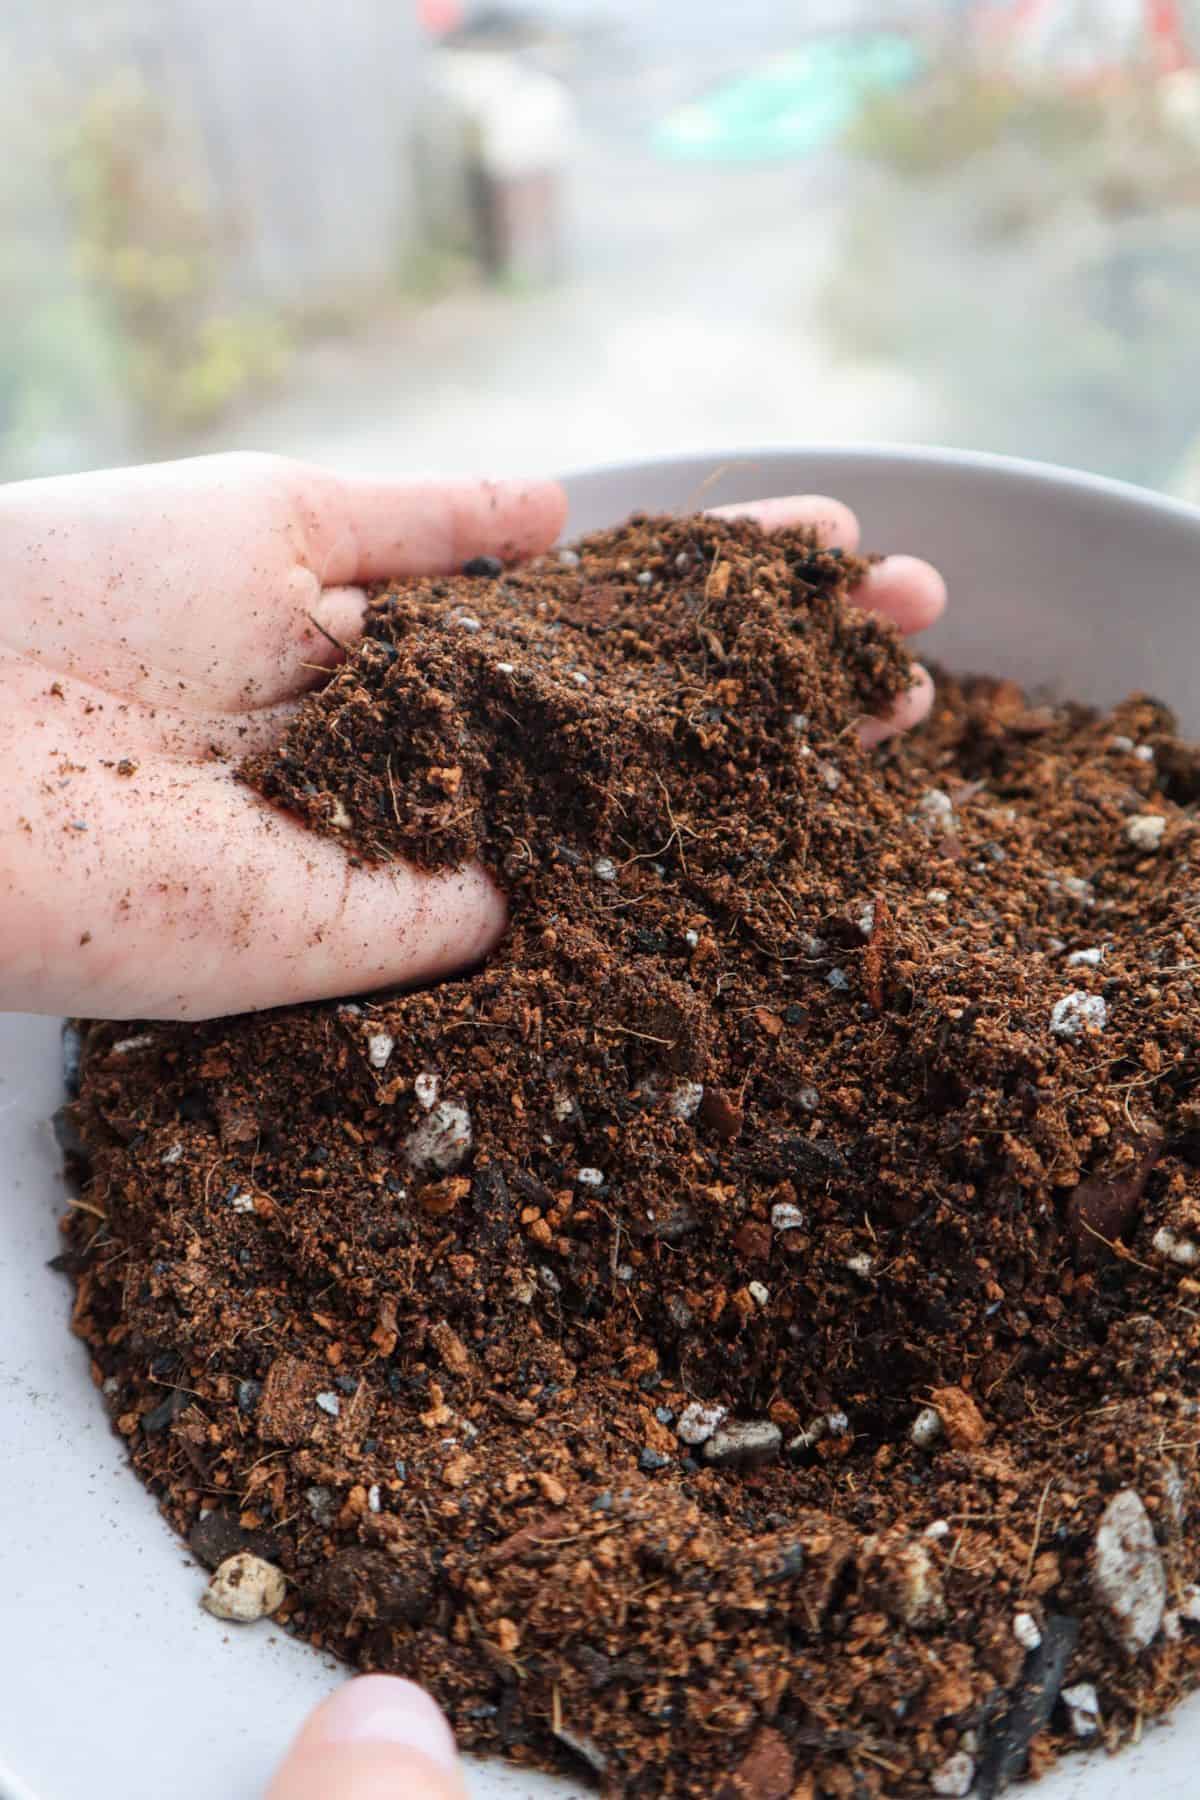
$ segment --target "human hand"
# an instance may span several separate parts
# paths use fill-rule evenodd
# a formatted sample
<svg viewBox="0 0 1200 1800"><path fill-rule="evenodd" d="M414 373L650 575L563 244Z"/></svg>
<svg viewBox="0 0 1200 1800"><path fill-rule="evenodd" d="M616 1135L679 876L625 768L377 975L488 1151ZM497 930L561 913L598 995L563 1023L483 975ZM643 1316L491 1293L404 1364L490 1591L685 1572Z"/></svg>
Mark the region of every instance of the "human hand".
<svg viewBox="0 0 1200 1800"><path fill-rule="evenodd" d="M0 665L7 697L0 737L7 779L0 844L0 1006L108 1017L200 1018L439 977L486 954L504 930L504 900L477 866L429 875L399 864L382 869L351 868L337 843L312 835L233 778L232 764L279 737L293 707L360 631L366 581L456 569L471 555L529 556L550 547L563 523L565 496L553 483L420 483L350 479L273 457L233 455L13 485L0 490ZM857 598L911 632L931 623L944 605L944 585L929 565L898 555L871 567ZM826 542L854 548L858 522L836 501L804 496L745 507L768 529L812 523ZM864 723L869 743L916 722L929 707L926 676L888 719Z"/></svg>
<svg viewBox="0 0 1200 1800"><path fill-rule="evenodd" d="M343 1684L307 1719L268 1791L267 1800L465 1800L466 1792L449 1726L433 1701L420 1689L394 1676L368 1675Z"/></svg>

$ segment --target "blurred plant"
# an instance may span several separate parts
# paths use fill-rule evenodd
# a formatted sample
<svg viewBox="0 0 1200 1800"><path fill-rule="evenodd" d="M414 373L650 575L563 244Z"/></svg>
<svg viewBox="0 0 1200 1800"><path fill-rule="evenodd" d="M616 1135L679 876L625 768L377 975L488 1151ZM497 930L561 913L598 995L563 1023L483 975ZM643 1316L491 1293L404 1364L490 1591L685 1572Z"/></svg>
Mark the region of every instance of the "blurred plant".
<svg viewBox="0 0 1200 1800"><path fill-rule="evenodd" d="M956 71L933 75L924 85L900 92L871 95L863 104L847 134L847 146L852 152L885 164L909 178L919 178L957 165L997 144L1019 105L1019 97L1008 83Z"/></svg>
<svg viewBox="0 0 1200 1800"><path fill-rule="evenodd" d="M838 257L822 299L822 323L847 356L892 362L923 383L942 440L1081 464L1152 484L1168 479L1194 433L1200 368L1200 91L1191 83L1155 83L1133 74L1119 86L1087 92L1002 84L959 66L906 94L869 101L851 135L853 174Z"/></svg>
<svg viewBox="0 0 1200 1800"><path fill-rule="evenodd" d="M1194 119L1177 101L1179 90L1131 69L1127 79L1108 87L1079 88L1049 81L1022 83L1009 76L983 73L966 64L951 63L938 68L926 81L899 94L879 94L866 99L846 137L848 151L911 182L930 183L965 176L981 198L981 223L1016 230L1067 198L1073 206L1083 197L1110 214L1200 197ZM1023 188L1019 198L1005 179L1006 168L1016 160ZM997 199L992 189L1009 189Z"/></svg>
<svg viewBox="0 0 1200 1800"><path fill-rule="evenodd" d="M205 183L203 147L133 70L120 70L98 85L77 107L62 136L57 159L72 217L74 259L81 280L108 318L126 384L146 435L153 437L211 422L251 389L279 378L290 351L290 336L281 318L267 310L227 304L228 264L233 248Z"/></svg>

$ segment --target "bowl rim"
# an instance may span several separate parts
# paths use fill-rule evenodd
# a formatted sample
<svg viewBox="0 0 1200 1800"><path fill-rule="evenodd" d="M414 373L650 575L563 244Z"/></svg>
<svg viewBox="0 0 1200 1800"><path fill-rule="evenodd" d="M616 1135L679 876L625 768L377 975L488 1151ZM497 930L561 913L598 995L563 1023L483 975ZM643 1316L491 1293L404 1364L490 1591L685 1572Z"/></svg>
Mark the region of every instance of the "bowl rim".
<svg viewBox="0 0 1200 1800"><path fill-rule="evenodd" d="M980 450L886 440L845 442L802 439L638 455L576 465L560 471L559 477L570 495L574 486L644 472L689 468L699 463L710 463L718 472L724 467L740 470L756 462L798 456L870 468L888 465L990 477L1018 485L1036 484L1041 487L1108 500L1125 509L1150 510L1200 529L1200 506L1179 497L1123 479L1054 462Z"/></svg>

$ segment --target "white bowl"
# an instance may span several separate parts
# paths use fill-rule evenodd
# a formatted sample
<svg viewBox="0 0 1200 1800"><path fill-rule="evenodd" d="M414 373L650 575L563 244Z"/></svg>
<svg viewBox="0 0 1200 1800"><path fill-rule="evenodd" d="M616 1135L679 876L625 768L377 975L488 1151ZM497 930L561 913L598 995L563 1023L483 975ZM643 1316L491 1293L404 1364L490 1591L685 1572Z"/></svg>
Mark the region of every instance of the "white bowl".
<svg viewBox="0 0 1200 1800"><path fill-rule="evenodd" d="M269 1627L222 1628L197 1609L203 1578L126 1466L89 1377L84 1350L67 1336L68 1284L44 1266L57 1249L56 1219L65 1202L47 1119L61 1099L57 1020L0 1018L0 1154L5 1170L5 1252L0 1262L0 1385L5 1451L0 1493L0 1800L160 1800L253 1800L293 1726L338 1676L332 1663ZM1102 702L1143 687L1174 704L1187 728L1200 731L1200 614L1200 511L1096 477L993 457L897 448L813 448L699 455L591 470L570 477L572 532L613 522L632 510L665 511L810 490L839 495L860 510L867 547L913 550L939 563L949 579L953 608L928 645L939 656ZM1200 1748L1200 1696L1114 1762L1096 1755L1069 1759L1036 1790L1040 1800L1108 1800L1119 1792L1170 1800L1197 1793L1192 1757ZM479 1763L472 1768L472 1793L497 1800L578 1793L580 1788Z"/></svg>

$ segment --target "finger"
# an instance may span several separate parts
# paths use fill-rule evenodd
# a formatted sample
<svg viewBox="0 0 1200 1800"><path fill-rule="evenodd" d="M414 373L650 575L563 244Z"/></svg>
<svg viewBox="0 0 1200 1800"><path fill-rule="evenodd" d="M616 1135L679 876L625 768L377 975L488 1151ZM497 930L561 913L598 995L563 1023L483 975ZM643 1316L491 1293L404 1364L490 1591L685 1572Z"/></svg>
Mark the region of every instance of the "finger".
<svg viewBox="0 0 1200 1800"><path fill-rule="evenodd" d="M387 1675L368 1675L346 1682L308 1718L268 1790L267 1800L466 1800L466 1790L458 1765L453 1738L445 1718L429 1696L409 1682Z"/></svg>
<svg viewBox="0 0 1200 1800"><path fill-rule="evenodd" d="M854 592L854 603L862 608L886 616L906 635L925 630L940 617L945 608L947 596L946 584L938 570L923 560L903 553L885 557L870 566Z"/></svg>
<svg viewBox="0 0 1200 1800"><path fill-rule="evenodd" d="M33 1011L77 1010L94 1016L195 1019L436 979L480 959L499 939L505 923L505 901L478 866L426 875L404 863L353 867L339 842L318 836L270 806L219 764L192 766L150 757L124 778L114 768L90 765L63 787L36 780L33 770L14 769L15 793L37 794L39 809L25 831L12 826L2 913L12 924L5 943L5 1004Z"/></svg>
<svg viewBox="0 0 1200 1800"><path fill-rule="evenodd" d="M326 587L386 580L394 577L453 572L473 556L493 555L507 562L547 551L560 533L566 514L566 496L559 483L545 481L424 481L345 478L315 469L298 470L299 495L307 536L307 563Z"/></svg>
<svg viewBox="0 0 1200 1800"><path fill-rule="evenodd" d="M818 495L799 495L764 499L710 509L714 516L731 519L746 518L754 520L765 532L801 528L815 530L822 545L852 552L858 546L860 531L858 520L851 509L838 500Z"/></svg>
<svg viewBox="0 0 1200 1800"><path fill-rule="evenodd" d="M888 714L882 717L862 720L859 724L859 737L865 748L872 748L893 736L911 729L926 719L932 704L934 689L932 678L922 665L913 665L914 685L901 694Z"/></svg>

